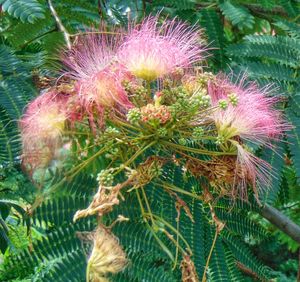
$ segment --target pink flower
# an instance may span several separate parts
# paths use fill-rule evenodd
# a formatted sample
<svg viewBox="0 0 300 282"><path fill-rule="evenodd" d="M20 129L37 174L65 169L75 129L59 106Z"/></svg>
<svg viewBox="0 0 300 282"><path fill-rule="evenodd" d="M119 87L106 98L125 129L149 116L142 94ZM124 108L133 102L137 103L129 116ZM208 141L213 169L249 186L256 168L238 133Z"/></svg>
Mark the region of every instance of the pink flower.
<svg viewBox="0 0 300 282"><path fill-rule="evenodd" d="M76 89L78 96L78 103L87 114L93 127L95 127L94 118L102 124L103 122L104 112L105 108L115 109L121 111L128 109L132 106L122 85L123 80L131 80L132 77L127 70L116 62L114 56L121 37L117 34L112 36L91 34L82 38L76 46L65 56L63 60L68 69L66 75L76 80Z"/></svg>
<svg viewBox="0 0 300 282"><path fill-rule="evenodd" d="M39 167L45 167L51 160L56 150L61 144L62 138L61 140L67 118L66 107L67 97L59 96L54 92L50 91L39 96L29 104L23 117L19 122L21 133L23 152L22 158L27 170L32 170Z"/></svg>
<svg viewBox="0 0 300 282"><path fill-rule="evenodd" d="M190 27L184 23L175 20L169 21L164 21L160 26L158 23L158 16L154 17L149 17L144 20L141 25L136 26L132 29L119 50L117 56L118 60L131 72L137 77L150 81L159 78L176 71L176 68L185 68L191 66L192 64L201 60L203 51L199 37L199 30L195 27Z"/></svg>
<svg viewBox="0 0 300 282"><path fill-rule="evenodd" d="M280 111L275 108L275 104L278 102L279 98L270 96L270 91L271 87L267 86L261 89L254 82L246 83L246 76L243 76L238 84L234 84L230 82L229 78L220 75L213 79L208 81L208 93L211 97L213 106L220 106L214 111L211 116L216 126L218 133L218 141L221 145L229 142L237 151L236 187L238 185L241 194L247 193L247 183L251 183L255 193L258 197L257 187L270 186L271 167L268 163L252 154L244 142L249 142L253 144L264 145L273 148L271 141L277 139L282 136L283 132L291 128L283 119Z"/></svg>
<svg viewBox="0 0 300 282"><path fill-rule="evenodd" d="M65 73L67 76L78 81L88 79L97 73L109 66L114 58L117 49L120 44L121 40L121 33L117 32L113 35L101 34L97 34L95 30L90 32L92 33L79 37L78 42L74 45L70 51L69 50L62 56L62 60L66 68Z"/></svg>
<svg viewBox="0 0 300 282"><path fill-rule="evenodd" d="M270 96L270 91L271 87L267 86L261 89L253 82L247 83L245 82L246 78L245 76L241 78L239 84L234 84L229 81L229 78L219 76L214 80L210 80L208 83L208 93L211 97L213 106L217 106L221 102L226 101L225 109L217 109L212 115L212 117L215 122L220 133L227 139L233 138L238 136L245 141L247 140L259 144L267 144L271 139L275 139L281 136L289 127L283 120L280 111L275 108L275 104L279 101L279 98Z"/></svg>
<svg viewBox="0 0 300 282"><path fill-rule="evenodd" d="M102 124L103 122L103 117L105 108L115 109L121 111L128 109L132 107L132 105L128 98L127 94L122 85L122 79L108 68L102 71L95 74L90 79L79 81L76 86L78 91L79 99L81 105L85 110L91 120L93 120L94 113L96 115L97 120ZM96 109L97 113L95 113Z"/></svg>

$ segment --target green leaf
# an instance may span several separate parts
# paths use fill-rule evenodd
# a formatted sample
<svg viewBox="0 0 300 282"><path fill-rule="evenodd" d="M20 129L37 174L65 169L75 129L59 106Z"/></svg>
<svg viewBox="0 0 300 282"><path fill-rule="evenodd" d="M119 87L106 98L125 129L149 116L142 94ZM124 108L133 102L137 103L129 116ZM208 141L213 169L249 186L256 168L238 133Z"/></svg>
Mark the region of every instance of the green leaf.
<svg viewBox="0 0 300 282"><path fill-rule="evenodd" d="M255 21L253 16L251 14L247 8L240 5L230 3L232 2L230 1L226 1L218 6L220 7L220 8L222 12L229 21L240 29L242 29L246 28L251 29L253 26Z"/></svg>
<svg viewBox="0 0 300 282"><path fill-rule="evenodd" d="M40 18L44 18L45 8L36 0L0 0L0 5L2 5L2 10L7 13L14 17L21 19L22 22L28 22L32 23L36 20Z"/></svg>
<svg viewBox="0 0 300 282"><path fill-rule="evenodd" d="M288 119L294 127L292 129L289 135L288 136L288 146L291 153L292 157L293 164L296 170L296 173L298 177L299 180L300 178L300 124L299 122L300 120L290 108L287 112L287 115Z"/></svg>
<svg viewBox="0 0 300 282"><path fill-rule="evenodd" d="M212 9L203 9L199 12L200 20L200 24L205 30L205 32L208 38L209 47L213 49L211 52L213 53L214 57L212 60L215 60L218 67L223 69L226 65L227 61L225 54L226 43L223 30L223 24L221 23L220 16Z"/></svg>
<svg viewBox="0 0 300 282"><path fill-rule="evenodd" d="M5 109L0 106L0 160L5 163L13 163L19 155L20 153L20 144L18 138L19 133L18 128L16 122L12 120Z"/></svg>

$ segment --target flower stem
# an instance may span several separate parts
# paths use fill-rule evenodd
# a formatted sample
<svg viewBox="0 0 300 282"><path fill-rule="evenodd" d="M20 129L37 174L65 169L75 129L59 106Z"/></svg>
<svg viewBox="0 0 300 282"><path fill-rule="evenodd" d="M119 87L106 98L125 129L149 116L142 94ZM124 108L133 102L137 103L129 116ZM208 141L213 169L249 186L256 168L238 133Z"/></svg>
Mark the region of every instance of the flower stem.
<svg viewBox="0 0 300 282"><path fill-rule="evenodd" d="M211 248L209 254L208 258L207 259L203 274L202 281L202 282L206 282L207 281L206 278L206 273L209 266L209 264L212 254L214 247L218 236L218 232L219 234L217 227L215 233Z"/></svg>

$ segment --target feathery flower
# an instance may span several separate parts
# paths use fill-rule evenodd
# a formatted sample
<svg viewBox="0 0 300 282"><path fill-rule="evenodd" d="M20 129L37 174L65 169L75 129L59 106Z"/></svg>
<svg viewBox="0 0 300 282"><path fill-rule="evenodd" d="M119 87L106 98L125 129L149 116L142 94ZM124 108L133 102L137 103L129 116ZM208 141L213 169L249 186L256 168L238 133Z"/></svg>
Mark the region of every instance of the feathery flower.
<svg viewBox="0 0 300 282"><path fill-rule="evenodd" d="M213 106L219 106L219 109L212 113L212 118L216 125L218 133L218 142L221 144L228 141L237 149L236 174L234 185L239 188L239 192L242 197L246 198L247 184L251 183L255 193L258 197L258 192L256 187L266 186L270 183L271 167L268 163L252 154L241 141L272 147L270 142L279 138L283 132L290 128L288 124L283 121L280 111L275 109L275 105L279 98L270 96L270 86L260 89L254 82L246 83L246 75L241 78L239 84L234 84L230 82L228 77L219 76L214 79L209 80L207 89L208 93L211 97Z"/></svg>
<svg viewBox="0 0 300 282"><path fill-rule="evenodd" d="M246 83L246 76L242 77L237 85L230 82L228 78L219 76L214 80L208 80L208 93L211 97L213 106L219 106L222 108L214 112L212 117L216 124L219 133L227 140L237 136L245 140L260 144L267 144L271 139L275 139L282 135L283 131L287 130L288 126L282 119L280 111L275 109L275 104L279 101L278 97L270 97L270 86L260 89L254 82Z"/></svg>
<svg viewBox="0 0 300 282"><path fill-rule="evenodd" d="M169 21L164 21L160 26L158 22L158 16L146 18L141 25L135 26L130 32L121 46L117 54L118 61L127 67L127 69L137 77L150 81L162 77L175 71L179 68L185 68L202 59L202 54L204 50L199 39L199 30L195 27L190 27L186 24L175 20Z"/></svg>
<svg viewBox="0 0 300 282"><path fill-rule="evenodd" d="M94 75L101 71L110 65L113 59L114 59L115 53L121 41L121 36L119 32L113 35L91 33L83 36L79 38L77 43L69 50L62 56L62 61L66 68L65 75L69 77L78 81L82 80L89 79Z"/></svg>
<svg viewBox="0 0 300 282"><path fill-rule="evenodd" d="M122 85L122 81L131 79L131 76L126 69L117 63L114 59L115 53L120 41L121 36L117 33L112 36L106 35L100 35L92 34L82 38L72 50L66 54L63 60L65 65L69 69L65 74L77 81L75 87L78 94L78 103L88 115L93 124L95 110L97 111L98 119L102 124L105 107L114 108L119 110L128 109L132 106Z"/></svg>
<svg viewBox="0 0 300 282"><path fill-rule="evenodd" d="M102 125L105 108L110 108L122 111L132 107L122 84L123 80L130 80L131 76L128 71L114 60L116 50L120 44L121 36L121 32L112 32L114 35L101 34L103 35L91 34L81 38L75 47L65 55L63 60L68 70L65 74L71 78L76 80L75 86L78 96L78 104L88 116L93 127L95 127L94 116Z"/></svg>
<svg viewBox="0 0 300 282"><path fill-rule="evenodd" d="M61 138L64 128L65 122L67 119L66 107L67 97L58 96L55 92L51 91L43 94L38 97L30 103L24 115L20 121L21 136L22 138L23 153L22 157L25 165L30 170L40 167L46 166L50 161L55 153L55 151L61 144Z"/></svg>

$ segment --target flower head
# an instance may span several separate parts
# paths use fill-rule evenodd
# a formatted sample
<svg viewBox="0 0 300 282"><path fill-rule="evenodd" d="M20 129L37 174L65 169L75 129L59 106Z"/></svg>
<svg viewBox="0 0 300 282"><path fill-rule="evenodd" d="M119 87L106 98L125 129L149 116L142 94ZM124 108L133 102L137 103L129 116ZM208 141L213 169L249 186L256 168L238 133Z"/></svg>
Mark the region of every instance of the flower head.
<svg viewBox="0 0 300 282"><path fill-rule="evenodd" d="M77 43L69 50L62 56L62 60L66 68L65 75L73 79L78 80L83 80L88 79L92 76L101 71L111 64L112 60L114 59L115 53L121 41L121 33L117 32L114 36L110 36L106 34L98 34L92 32L79 38Z"/></svg>
<svg viewBox="0 0 300 282"><path fill-rule="evenodd" d="M88 115L93 125L95 109L97 112L97 119L102 122L105 108L127 109L132 106L122 85L123 80L131 80L131 76L127 70L115 61L115 52L120 43L121 37L120 32L114 33L113 31L113 36L91 34L81 38L75 47L65 55L63 60L68 70L65 74L70 77L76 80L76 87L78 98L78 103Z"/></svg>
<svg viewBox="0 0 300 282"><path fill-rule="evenodd" d="M158 22L158 16L154 17L149 17L144 20L141 25L135 26L131 31L120 48L117 55L118 60L127 67L127 69L137 77L150 81L164 76L173 72L178 68L185 68L189 66L193 63L199 61L202 57L203 48L201 46L199 38L199 30L194 27L190 27L184 23L175 21L164 21L160 26Z"/></svg>
<svg viewBox="0 0 300 282"><path fill-rule="evenodd" d="M254 143L265 144L272 139L278 138L289 126L283 120L279 111L275 108L275 104L279 101L278 97L274 97L270 96L270 86L261 89L254 83L245 83L246 77L242 77L239 84L234 84L229 81L229 78L219 76L214 80L208 81L208 92L211 97L213 106L221 107L211 115L216 124L219 134L227 140L235 137L239 137L246 141L250 141Z"/></svg>
<svg viewBox="0 0 300 282"><path fill-rule="evenodd" d="M38 97L32 102L29 105L24 115L20 121L20 125L23 149L23 162L29 169L33 169L47 165L55 153L55 151L61 143L61 139L67 118L66 106L67 98L59 96L54 91L50 91L43 94Z"/></svg>
<svg viewBox="0 0 300 282"><path fill-rule="evenodd" d="M234 171L235 173L234 184L238 189L234 189L236 195L238 192L242 197L246 198L247 184L251 184L257 197L258 191L257 187L267 186L270 182L271 170L271 166L263 160L258 158L252 154L247 146L247 142L260 145L264 145L272 148L271 141L279 138L290 127L282 118L280 111L275 109L275 105L279 98L270 96L270 86L261 89L254 83L245 83L246 77L241 78L239 84L231 83L228 77L219 76L208 81L208 93L211 97L213 106L219 107L213 112L211 116L216 126L218 135L218 144L222 146L222 143L228 142L237 150L237 158Z"/></svg>

